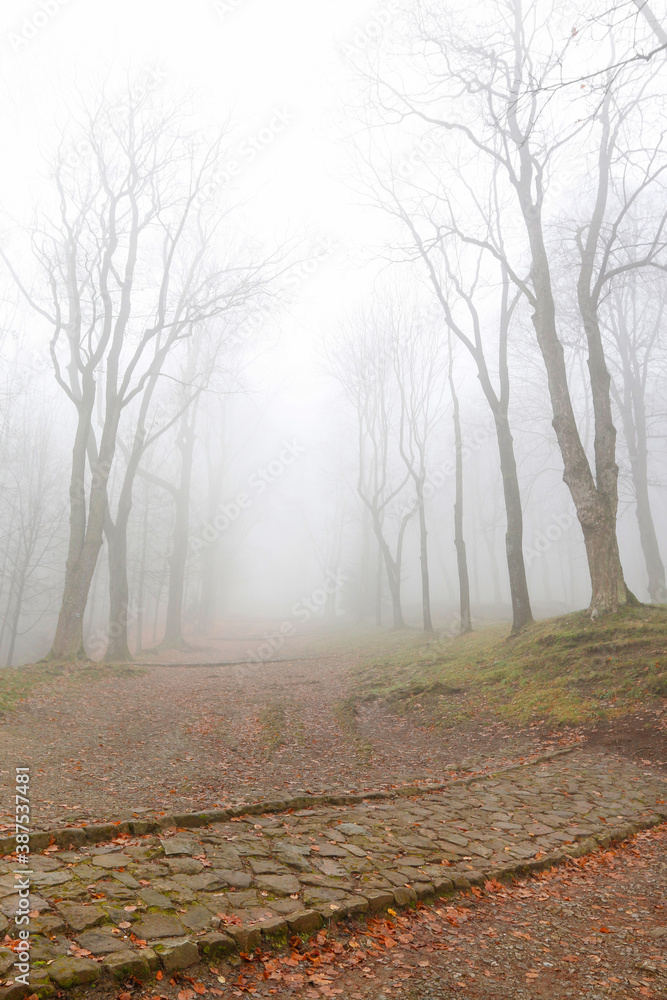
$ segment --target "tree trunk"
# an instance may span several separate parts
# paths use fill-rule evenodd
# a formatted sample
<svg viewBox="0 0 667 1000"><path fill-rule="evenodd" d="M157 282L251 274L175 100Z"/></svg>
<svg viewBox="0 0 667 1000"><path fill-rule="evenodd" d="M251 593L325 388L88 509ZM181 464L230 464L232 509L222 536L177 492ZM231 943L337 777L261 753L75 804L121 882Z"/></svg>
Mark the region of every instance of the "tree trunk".
<svg viewBox="0 0 667 1000"><path fill-rule="evenodd" d="M196 433L197 401L190 412L184 416L179 434L178 447L181 454L181 473L176 498L172 553L169 562L169 586L167 608L167 618L163 645L173 645L183 641L183 608L185 588L185 578L188 550L189 528L190 494Z"/></svg>
<svg viewBox="0 0 667 1000"><path fill-rule="evenodd" d="M152 626L152 646L154 649L157 645L158 628L160 621L160 614L162 603L162 595L167 574L167 566L164 566L159 575L157 586L157 592L155 598L154 610Z"/></svg>
<svg viewBox="0 0 667 1000"><path fill-rule="evenodd" d="M616 537L617 481L617 467L613 458L615 429L606 422L598 427L597 419L602 419L608 404L609 378L601 350L594 350L588 362L592 383L594 410L596 415L595 448L598 485L594 480L578 431L569 391L563 348L558 337L548 260L542 236L539 208L531 205L529 210L524 210L532 251L535 298L532 320L546 369L553 414L553 425L563 460L564 470L563 478L570 491L583 532L591 581L591 612L598 613L615 610L633 598L625 586ZM595 345L589 339L589 353Z"/></svg>
<svg viewBox="0 0 667 1000"><path fill-rule="evenodd" d="M648 576L648 592L651 601L661 603L666 600L665 571L660 552L650 501L648 481L648 451L644 394L640 379L630 369L627 357L623 352L624 399L617 391L615 397L620 412L627 444L632 478L636 500L636 512L641 544Z"/></svg>
<svg viewBox="0 0 667 1000"><path fill-rule="evenodd" d="M365 504L362 510L362 520L361 524L362 538L359 595L359 604L357 616L357 624L365 623L370 618L373 589L371 555L371 535L369 514Z"/></svg>
<svg viewBox="0 0 667 1000"><path fill-rule="evenodd" d="M427 530L423 493L419 492L418 503L420 547L420 557L421 579L423 624L424 631L433 632L430 597L430 585L428 561Z"/></svg>
<svg viewBox="0 0 667 1000"><path fill-rule="evenodd" d="M459 401L453 378L453 358L450 339L449 370L449 382L453 405L453 417L455 444L455 493L454 516L454 539L456 551L459 584L460 614L460 633L465 634L472 631L469 578L468 571L466 548L463 530L463 456Z"/></svg>
<svg viewBox="0 0 667 1000"><path fill-rule="evenodd" d="M135 631L135 656L143 651L144 606L145 584L148 540L148 492L146 489L145 496L144 514L142 525L142 542L139 571L137 583L137 609Z"/></svg>
<svg viewBox="0 0 667 1000"><path fill-rule="evenodd" d="M499 370L500 392L498 396L494 390L483 353L477 359L479 378L483 391L493 414L500 462L506 517L506 529L505 542L513 620L512 633L516 633L533 621L523 551L523 515L514 444L509 420L510 380L507 356L508 350L509 327L516 303L510 303L508 274L503 269L499 348Z"/></svg>
<svg viewBox="0 0 667 1000"><path fill-rule="evenodd" d="M127 532L130 510L123 502L117 513L115 526L107 533L109 568L109 599L108 644L104 658L105 662L129 662L132 658L128 643L129 589L127 569Z"/></svg>
<svg viewBox="0 0 667 1000"><path fill-rule="evenodd" d="M667 602L667 590L665 582L665 570L660 553L657 535L651 509L648 485L647 466L647 456L644 454L631 457L631 465L636 497L636 512L642 549L644 556L648 577L648 591L651 602L663 603Z"/></svg>
<svg viewBox="0 0 667 1000"><path fill-rule="evenodd" d="M383 598L382 591L383 564L382 552L378 544L375 580L376 580L375 595L375 623L377 627L381 627L382 623L382 602Z"/></svg>
<svg viewBox="0 0 667 1000"><path fill-rule="evenodd" d="M376 536L386 571L392 604L393 624L395 628L404 628L405 624L402 613L400 593L401 553L406 521L405 517L400 525L396 559L392 556L382 531L382 526L378 519L375 515L373 521Z"/></svg>
<svg viewBox="0 0 667 1000"><path fill-rule="evenodd" d="M513 617L512 632L515 633L533 621L523 553L523 513L513 440L506 407L504 412L494 413L498 445L507 523L505 542Z"/></svg>
<svg viewBox="0 0 667 1000"><path fill-rule="evenodd" d="M572 404L562 343L558 335L550 268L542 224L542 182L537 173L529 139L518 123L518 95L523 73L521 13L518 6L515 10L515 57L513 90L508 111L508 125L519 159L519 170L512 177L526 229L531 255L532 321L545 365L553 415L553 423L564 466L563 478L571 493L584 537L591 580L591 614L617 610L620 605L635 601L625 584L619 555L616 531L618 469L615 460L615 430L611 416L609 380L597 317L596 302L592 289L596 253L604 216L608 186L609 127L606 104L602 105L603 132L600 147L598 184L595 208L586 235L585 245L580 243L581 263L577 285L578 304L587 337L589 370L595 425L595 479L581 440Z"/></svg>
<svg viewBox="0 0 667 1000"><path fill-rule="evenodd" d="M202 586L200 603L201 611L201 624L204 632L210 631L219 613L219 584L221 540L218 536L208 544L202 555ZM209 460L209 474L208 478L209 486L207 515L209 524L213 525L215 521L221 499L224 473L224 448L221 447L219 459L214 471Z"/></svg>
<svg viewBox="0 0 667 1000"><path fill-rule="evenodd" d="M6 660L6 666L11 667L13 661L18 630L21 614L26 578L27 563L24 563L20 569L16 592L15 603L11 621L9 645Z"/></svg>
<svg viewBox="0 0 667 1000"><path fill-rule="evenodd" d="M102 436L97 463L92 472L88 510L88 518L86 524L85 475L87 448L90 430L90 417L94 400L94 393L86 397L86 405L79 404L79 418L74 446L70 487L70 537L63 595L54 641L49 655L49 659L66 660L85 658L83 639L83 619L91 583L103 541L104 526L107 513L107 482L114 455L119 412L108 412Z"/></svg>

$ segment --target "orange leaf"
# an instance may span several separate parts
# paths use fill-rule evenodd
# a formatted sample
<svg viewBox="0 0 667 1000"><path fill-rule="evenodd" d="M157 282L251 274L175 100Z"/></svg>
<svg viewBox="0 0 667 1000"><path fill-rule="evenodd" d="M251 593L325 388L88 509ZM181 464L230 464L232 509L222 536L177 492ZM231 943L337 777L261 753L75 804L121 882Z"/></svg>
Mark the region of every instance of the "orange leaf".
<svg viewBox="0 0 667 1000"><path fill-rule="evenodd" d="M207 991L206 987L201 983L194 983L193 988L196 993L201 995L206 993Z"/></svg>

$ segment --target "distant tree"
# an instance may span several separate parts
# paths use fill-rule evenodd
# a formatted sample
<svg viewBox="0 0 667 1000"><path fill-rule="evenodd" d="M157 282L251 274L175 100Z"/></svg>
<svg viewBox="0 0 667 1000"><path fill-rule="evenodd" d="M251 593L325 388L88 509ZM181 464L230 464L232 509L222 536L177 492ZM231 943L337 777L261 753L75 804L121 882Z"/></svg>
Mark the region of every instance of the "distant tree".
<svg viewBox="0 0 667 1000"><path fill-rule="evenodd" d="M425 631L433 632L428 554L428 535L425 504L426 498L425 491L428 469L428 453L433 433L443 417L446 359L442 344L438 321L417 304L414 298L402 298L401 308L394 308L391 315L393 364L400 401L400 415L398 441L400 454L412 480L418 517L419 535L423 625ZM455 400L455 410L459 403Z"/></svg>
<svg viewBox="0 0 667 1000"><path fill-rule="evenodd" d="M397 472L399 457L397 439L400 405L393 364L391 327L380 308L355 317L343 334L337 337L336 348L329 353L330 368L355 411L358 471L356 487L357 494L368 512L386 574L391 598L394 627L405 627L401 601L401 578L404 540L408 523L417 511L417 505L405 502L404 492L411 473L403 469Z"/></svg>
<svg viewBox="0 0 667 1000"><path fill-rule="evenodd" d="M603 323L610 345L608 352L611 364L611 385L612 397L619 413L628 454L641 545L647 571L649 596L652 602L665 602L667 595L664 564L661 555L650 496L649 451L649 436L654 396L660 398L660 387L667 374L667 360L663 336L667 314L667 288L664 275L651 281L631 280L613 290L605 304Z"/></svg>

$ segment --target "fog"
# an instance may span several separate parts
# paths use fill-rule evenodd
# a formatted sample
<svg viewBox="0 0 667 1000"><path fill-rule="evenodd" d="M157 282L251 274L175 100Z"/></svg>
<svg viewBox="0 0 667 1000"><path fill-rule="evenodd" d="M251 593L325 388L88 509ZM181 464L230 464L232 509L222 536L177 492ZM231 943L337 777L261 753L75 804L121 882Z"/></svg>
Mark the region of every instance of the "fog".
<svg viewBox="0 0 667 1000"><path fill-rule="evenodd" d="M279 658L283 636L306 629L413 628L453 635L498 619L514 625L589 607L594 616L635 600L665 603L667 450L665 57L667 16L664 3L577 6L564 0L534 4L384 3L206 0L196 4L20 0L2 9L2 162L0 476L0 663L11 667L47 657L122 660L197 646L237 622L254 622L266 642L249 657Z"/></svg>

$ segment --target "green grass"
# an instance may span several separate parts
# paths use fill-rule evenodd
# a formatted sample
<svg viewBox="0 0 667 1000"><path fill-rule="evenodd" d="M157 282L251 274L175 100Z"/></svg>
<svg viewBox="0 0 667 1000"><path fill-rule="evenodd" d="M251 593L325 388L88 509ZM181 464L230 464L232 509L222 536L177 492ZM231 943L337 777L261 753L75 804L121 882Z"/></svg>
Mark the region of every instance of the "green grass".
<svg viewBox="0 0 667 1000"><path fill-rule="evenodd" d="M10 711L36 691L55 690L61 692L66 685L80 686L112 677L138 676L146 672L141 667L133 664L104 664L100 663L60 664L43 662L14 668L0 669L0 712Z"/></svg>
<svg viewBox="0 0 667 1000"><path fill-rule="evenodd" d="M667 695L667 607L638 606L592 620L586 611L535 623L516 636L510 636L508 625L493 625L464 636L417 644L414 636L404 636L403 642L368 657L353 672L354 694L359 699L383 698L397 709L420 708L441 724L455 724L485 714L519 723L540 720L551 723L573 724L613 716L647 705Z"/></svg>

